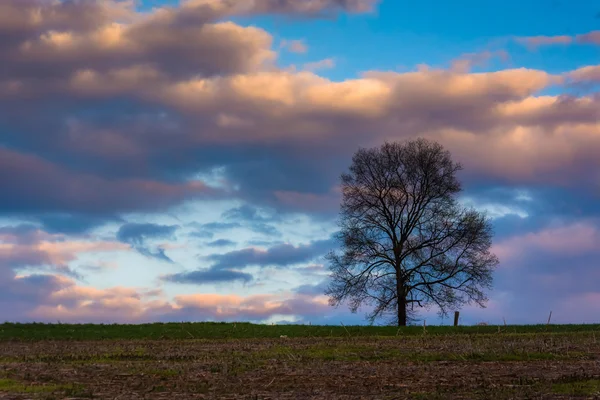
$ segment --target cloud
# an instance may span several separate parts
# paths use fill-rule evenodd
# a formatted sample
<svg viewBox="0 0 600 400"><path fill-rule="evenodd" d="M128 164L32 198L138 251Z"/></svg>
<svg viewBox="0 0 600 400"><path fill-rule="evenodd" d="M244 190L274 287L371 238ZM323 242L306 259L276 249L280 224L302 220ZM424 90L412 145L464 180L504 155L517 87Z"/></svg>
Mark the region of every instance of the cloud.
<svg viewBox="0 0 600 400"><path fill-rule="evenodd" d="M254 232L266 235L275 235L280 234L278 229L272 225L272 223L281 221L281 217L276 214L273 210L260 209L249 204L245 204L228 210L221 214L221 219L226 222L213 222L199 225L200 231L213 233L236 228L246 228Z"/></svg>
<svg viewBox="0 0 600 400"><path fill-rule="evenodd" d="M600 65L595 65L593 66L585 66L570 72L566 76L570 83L578 84L591 82L600 83Z"/></svg>
<svg viewBox="0 0 600 400"><path fill-rule="evenodd" d="M236 242L228 239L220 239L207 243L208 246L213 247L220 247L235 246L236 244Z"/></svg>
<svg viewBox="0 0 600 400"><path fill-rule="evenodd" d="M574 37L566 35L552 36L545 36L541 35L539 36L523 37L519 37L514 39L519 43L527 46L531 48L536 48L541 46L556 45L566 45L570 44L574 42Z"/></svg>
<svg viewBox="0 0 600 400"><path fill-rule="evenodd" d="M29 268L50 268L56 271L72 276L79 277L79 275L70 268L69 264L77 259L81 254L92 253L116 252L127 250L127 246L117 242L94 240L73 240L61 234L48 233L30 225L20 225L18 226L7 226L0 228L0 270L7 268L11 270L21 270Z"/></svg>
<svg viewBox="0 0 600 400"><path fill-rule="evenodd" d="M522 258L529 252L542 252L547 255L570 257L600 249L600 233L595 225L589 222L579 222L574 224L566 226L560 226L533 233L512 237L494 246L494 252L509 265L511 260L515 258Z"/></svg>
<svg viewBox="0 0 600 400"><path fill-rule="evenodd" d="M20 153L0 147L0 169L4 172L0 177L0 184L4 189L4 195L0 197L0 207L6 212L68 212L97 214L138 210L164 208L190 197L210 193L211 189L201 182L192 182L172 184L149 180L131 179L110 180L94 175L72 171L42 159L34 155Z"/></svg>
<svg viewBox="0 0 600 400"><path fill-rule="evenodd" d="M130 1L99 0L95 1L76 1L56 2L45 0L4 0L0 6L1 13L0 26L1 32L6 33L18 34L28 30L37 29L41 31L50 30L60 31L70 29L77 31L84 31L116 20L125 21L129 20L135 16L134 7L134 2Z"/></svg>
<svg viewBox="0 0 600 400"><path fill-rule="evenodd" d="M9 49L5 57L11 61L7 70L11 75L25 78L43 67L49 76L64 77L69 72L89 77L88 61L92 59L100 71L118 70L132 66L154 65L151 73L171 77L179 76L212 75L222 72L238 72L251 70L273 60L275 54L270 50L271 36L259 28L244 27L228 22L217 22L204 12L210 7L200 5L194 6L189 2L178 8L162 7L150 13L136 15L124 23L100 18L83 26L80 30L68 29L77 25L76 9L84 8L84 5L73 5L74 12L64 15L63 29L51 29L52 14L66 7L60 3L46 3L46 12L38 13L39 22L34 26L23 23L21 43L18 43L18 49ZM36 8L11 4L12 8L31 15ZM204 53L218 53L219 57L205 57ZM118 3L114 1L97 2L104 4ZM47 30L40 30L39 25L48 26ZM131 74L123 79L135 79Z"/></svg>
<svg viewBox="0 0 600 400"><path fill-rule="evenodd" d="M534 49L543 46L560 45L583 44L600 45L600 31L592 31L584 34L569 35L544 36L544 35L524 37L516 37L515 41L532 49Z"/></svg>
<svg viewBox="0 0 600 400"><path fill-rule="evenodd" d="M277 296L263 295L250 296L245 298L240 296L212 295L194 295L176 296L175 301L181 312L204 315L207 320L215 319L225 321L242 320L257 321L264 320L275 315L282 315L293 316L297 315L312 316L322 315L323 312L329 309L326 300L319 298L312 298L304 296L300 296L285 298L278 298Z"/></svg>
<svg viewBox="0 0 600 400"><path fill-rule="evenodd" d="M203 284L220 283L239 281L247 283L253 280L253 276L250 274L229 269L209 268L211 269L205 269L168 275L162 278L164 281L183 284L194 284L199 285Z"/></svg>
<svg viewBox="0 0 600 400"><path fill-rule="evenodd" d="M576 35L575 39L578 43L600 45L600 31L592 31L585 34Z"/></svg>
<svg viewBox="0 0 600 400"><path fill-rule="evenodd" d="M42 225L44 230L51 233L80 234L86 233L93 229L103 225L109 222L123 222L122 218L115 215L101 215L95 214L95 215L76 213L45 213L33 217L34 221L39 221Z"/></svg>
<svg viewBox="0 0 600 400"><path fill-rule="evenodd" d="M280 47L286 49L291 52L293 53L297 53L302 54L307 53L308 49L308 46L301 40L282 40L280 44Z"/></svg>
<svg viewBox="0 0 600 400"><path fill-rule="evenodd" d="M314 241L308 244L296 246L289 244L284 244L276 245L265 250L254 248L249 248L237 250L222 254L214 254L206 257L206 259L213 262L212 268L217 269L243 268L254 265L261 266L274 266L283 267L310 261L324 255L329 251L333 249L334 243L332 239Z"/></svg>
<svg viewBox="0 0 600 400"><path fill-rule="evenodd" d="M427 69L404 73L384 73L372 71L357 79L333 82L309 72L291 72L274 69L229 71L223 68L216 76L188 76L158 65L146 53L141 63L124 60L122 66L104 66L88 54L84 58L90 65L72 71L67 82L53 80L48 93L23 81L16 85L9 107L16 107L15 96L26 95L37 100L27 103L32 110L51 94L71 103L62 111L86 116L71 118L68 136L53 133L62 131L55 113L46 115L42 110L37 116L52 144L39 142L40 126L30 126L26 119L12 118L9 132L20 132L8 138L19 147L63 163L62 170L90 171L84 175L115 182L151 182L177 192L168 200L162 193L141 195L133 199L140 209L147 200L149 209L160 209L193 197L207 195L210 188L193 190L185 178L222 166L226 184L237 189L228 195L277 210L333 213L340 195L334 192L337 176L346 166L352 151L359 146L423 135L449 143L461 143L465 148L460 155L469 169L479 171L484 160L475 149L501 143L509 151L514 148L523 154L521 171L532 170L527 163L547 164L545 159L532 158L521 149L530 139L518 142L517 137L536 138L536 125L549 124L553 127L595 118L593 104L587 105L585 99L573 101L570 115L564 112L564 100L554 106L548 102L530 110L526 107L537 101L536 93L563 79L537 70L515 69L475 74L465 72ZM180 9L170 8L162 13L154 12L129 24L156 24L178 38L185 36L178 29ZM518 173L498 160L493 172L513 180ZM135 105L128 113L109 105L114 99L125 97ZM133 208L104 201L104 213L128 211ZM195 63L176 57L180 66L196 67ZM257 231L273 234L266 226L257 226ZM221 3L204 3L203 7L212 7ZM72 205L64 204L63 209L72 211ZM549 145L561 140L558 134ZM166 62L174 57L160 57ZM203 53L210 59L211 50ZM548 177L553 171L542 171Z"/></svg>
<svg viewBox="0 0 600 400"><path fill-rule="evenodd" d="M173 262L165 253L165 249L160 247L153 251L148 248L146 243L148 239L172 238L179 227L174 225L161 225L149 223L127 223L120 227L116 235L117 239L122 242L130 244L133 249L146 256L169 262Z"/></svg>
<svg viewBox="0 0 600 400"><path fill-rule="evenodd" d="M503 50L499 50L497 51L486 51L475 53L470 53L464 54L460 57L452 61L451 70L459 72L469 72L475 67L485 67L492 59L497 58L503 62L507 62L510 58L509 54Z"/></svg>
<svg viewBox="0 0 600 400"><path fill-rule="evenodd" d="M117 234L117 239L124 242L136 245L142 245L146 239L153 238L171 238L179 227L174 225L161 225L149 223L128 223L121 226Z"/></svg>
<svg viewBox="0 0 600 400"><path fill-rule="evenodd" d="M315 71L323 69L330 69L335 67L335 63L334 59L330 58L329 58L318 61L306 63L303 66L304 69L308 71Z"/></svg>
<svg viewBox="0 0 600 400"><path fill-rule="evenodd" d="M272 210L270 213L248 204L244 204L240 206L230 209L221 214L222 219L250 222L271 222L279 219L278 215L273 213Z"/></svg>
<svg viewBox="0 0 600 400"><path fill-rule="evenodd" d="M230 230L235 228L239 228L243 225L237 222L210 222L212 223L200 224L200 228L215 232L226 230Z"/></svg>
<svg viewBox="0 0 600 400"><path fill-rule="evenodd" d="M547 221L540 227L502 239L493 246L493 251L499 256L501 263L495 275L494 290L490 293L491 301L490 309L481 310L469 309L464 313L468 317L498 323L505 317L509 323L531 323L537 321L543 321L552 309L555 323L591 323L597 310L597 305L583 301L598 296L598 288L595 284L600 277L597 260L599 255L600 231L597 219L589 219L575 222Z"/></svg>
<svg viewBox="0 0 600 400"><path fill-rule="evenodd" d="M187 4L188 9L206 13L211 11L216 15L225 16L251 14L285 14L316 15L338 11L357 12L370 12L379 0L314 0L310 1L300 0L242 0L234 2L226 0L190 0Z"/></svg>
<svg viewBox="0 0 600 400"><path fill-rule="evenodd" d="M251 71L273 62L275 54L271 49L271 36L261 29L253 27L243 27L228 21L220 21L225 17L271 13L312 16L341 12L368 12L376 3L372 0L323 0L307 2L303 0L273 1L269 0L253 1L199 0L187 1L175 7L162 6L145 13L135 12L133 1L122 2L113 0L74 2L32 1L11 0L3 3L3 17L0 21L0 33L11 39L2 48L6 60L11 62L1 71L13 77L28 78L42 70L50 77L63 77L76 73L83 81L93 79L95 71L88 68L90 59L100 71L136 69L122 77L127 80L137 79L140 67L156 77L188 77L202 75L206 76Z"/></svg>
<svg viewBox="0 0 600 400"><path fill-rule="evenodd" d="M294 292L303 295L316 296L323 295L328 287L329 282L325 280L316 284L307 284L299 286L293 289Z"/></svg>
<svg viewBox="0 0 600 400"><path fill-rule="evenodd" d="M0 281L0 304L3 311L2 318L7 321L65 322L78 323L84 322L101 323L135 323L165 321L245 321L262 322L275 315L308 317L322 315L330 308L323 298L289 294L288 296L258 295L245 297L233 295L205 294L185 295L177 296L171 301L166 300L160 291L145 288L123 287L114 287L103 289L77 285L72 279L53 275L26 275Z"/></svg>

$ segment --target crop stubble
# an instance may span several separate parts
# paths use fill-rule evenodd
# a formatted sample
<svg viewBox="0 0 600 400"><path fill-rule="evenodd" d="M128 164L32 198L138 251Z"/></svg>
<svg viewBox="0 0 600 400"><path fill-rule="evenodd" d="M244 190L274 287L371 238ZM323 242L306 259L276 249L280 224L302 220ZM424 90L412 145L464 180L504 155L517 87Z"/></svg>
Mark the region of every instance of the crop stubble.
<svg viewBox="0 0 600 400"><path fill-rule="evenodd" d="M438 335L383 337L233 339L221 340L119 340L85 341L50 340L44 341L0 341L0 399L41 398L171 399L198 398L246 399L343 399L358 398L381 399L410 398L420 399L527 398L595 398L600 395L600 346L593 331L567 334L538 333L534 334Z"/></svg>

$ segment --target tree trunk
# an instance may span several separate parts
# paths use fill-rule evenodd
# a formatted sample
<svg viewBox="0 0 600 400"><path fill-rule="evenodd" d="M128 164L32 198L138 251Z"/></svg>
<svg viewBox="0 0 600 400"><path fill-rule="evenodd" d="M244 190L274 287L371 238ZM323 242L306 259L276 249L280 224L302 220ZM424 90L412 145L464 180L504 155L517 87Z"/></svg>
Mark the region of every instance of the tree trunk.
<svg viewBox="0 0 600 400"><path fill-rule="evenodd" d="M397 306L397 312L398 326L407 326L407 308L406 295L403 281L398 277L397 280L397 299L398 297Z"/></svg>
<svg viewBox="0 0 600 400"><path fill-rule="evenodd" d="M402 297L399 296L397 313L398 319L398 326L406 326L407 324L406 299L402 296Z"/></svg>

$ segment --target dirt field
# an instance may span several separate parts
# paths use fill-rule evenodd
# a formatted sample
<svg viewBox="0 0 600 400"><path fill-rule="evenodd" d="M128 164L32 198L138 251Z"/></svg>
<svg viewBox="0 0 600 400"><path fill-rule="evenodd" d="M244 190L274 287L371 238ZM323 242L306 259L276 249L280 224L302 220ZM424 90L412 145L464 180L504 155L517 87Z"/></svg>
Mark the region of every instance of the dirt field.
<svg viewBox="0 0 600 400"><path fill-rule="evenodd" d="M567 334L507 334L375 337L197 340L11 341L0 341L0 399L53 399L76 398L127 399L185 399L189 398L252 399L427 399L600 398L600 344L593 331Z"/></svg>

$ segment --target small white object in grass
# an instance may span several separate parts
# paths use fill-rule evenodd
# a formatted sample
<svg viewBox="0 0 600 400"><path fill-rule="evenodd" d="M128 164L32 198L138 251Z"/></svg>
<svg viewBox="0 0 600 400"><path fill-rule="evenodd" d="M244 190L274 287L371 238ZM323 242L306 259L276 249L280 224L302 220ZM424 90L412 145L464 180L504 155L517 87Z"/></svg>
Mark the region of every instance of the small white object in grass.
<svg viewBox="0 0 600 400"><path fill-rule="evenodd" d="M288 336L286 335L280 335L280 338L288 338Z"/></svg>
<svg viewBox="0 0 600 400"><path fill-rule="evenodd" d="M486 322L480 322L476 325L481 326L488 326L488 323Z"/></svg>

